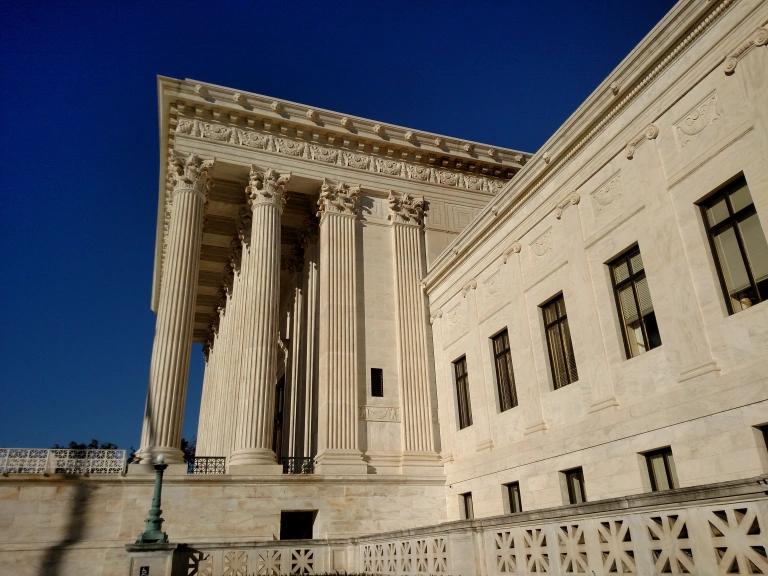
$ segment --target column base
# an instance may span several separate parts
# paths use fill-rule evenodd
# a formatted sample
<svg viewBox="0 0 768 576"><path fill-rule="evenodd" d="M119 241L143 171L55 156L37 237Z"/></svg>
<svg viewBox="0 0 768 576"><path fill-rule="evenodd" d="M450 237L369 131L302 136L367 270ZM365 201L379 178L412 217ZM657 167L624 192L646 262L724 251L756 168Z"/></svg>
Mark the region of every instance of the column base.
<svg viewBox="0 0 768 576"><path fill-rule="evenodd" d="M128 464L127 475L134 476L144 475L154 477L156 473L153 464L143 463L140 462ZM169 464L164 472L164 476L179 476L188 474L188 468L186 463Z"/></svg>
<svg viewBox="0 0 768 576"><path fill-rule="evenodd" d="M325 450L315 458L315 474L322 474L345 475L363 475L367 474L367 464L362 458L362 453L358 450Z"/></svg>
<svg viewBox="0 0 768 576"><path fill-rule="evenodd" d="M433 452L407 451L402 456L400 469L402 475L417 476L444 476L444 471L443 464L439 455Z"/></svg>
<svg viewBox="0 0 768 576"><path fill-rule="evenodd" d="M261 449L241 449L233 452L228 460L227 473L234 475L282 475L283 469L282 465L277 463L275 455L271 450Z"/></svg>
<svg viewBox="0 0 768 576"><path fill-rule="evenodd" d="M169 465L178 464L185 464L184 459L184 454L179 448L163 446L152 446L148 447L144 447L137 451L133 461L143 465L156 463L159 455L163 454L165 463Z"/></svg>

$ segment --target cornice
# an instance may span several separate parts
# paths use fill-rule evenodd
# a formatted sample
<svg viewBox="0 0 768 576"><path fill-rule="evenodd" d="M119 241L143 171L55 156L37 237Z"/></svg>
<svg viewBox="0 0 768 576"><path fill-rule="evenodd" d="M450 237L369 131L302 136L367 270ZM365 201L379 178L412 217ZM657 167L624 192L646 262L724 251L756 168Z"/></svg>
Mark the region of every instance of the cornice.
<svg viewBox="0 0 768 576"><path fill-rule="evenodd" d="M633 101L642 93L738 0L723 0L714 5L690 0L678 3L665 17L552 136L514 178L435 260L425 280L425 287L427 293L465 261L470 248L475 248L506 224L521 206L557 175ZM467 271L468 277L475 273ZM628 143L625 138L622 148Z"/></svg>

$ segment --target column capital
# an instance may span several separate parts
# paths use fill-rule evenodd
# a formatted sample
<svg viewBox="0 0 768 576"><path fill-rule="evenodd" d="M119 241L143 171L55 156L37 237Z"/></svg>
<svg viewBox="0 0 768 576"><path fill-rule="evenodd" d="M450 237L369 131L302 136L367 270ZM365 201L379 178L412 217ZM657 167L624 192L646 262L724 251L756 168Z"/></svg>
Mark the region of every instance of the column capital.
<svg viewBox="0 0 768 576"><path fill-rule="evenodd" d="M420 227L423 223L424 208L425 202L423 197L413 196L408 193L402 194L398 194L390 189L388 198L390 213L389 218L393 224L406 224Z"/></svg>
<svg viewBox="0 0 768 576"><path fill-rule="evenodd" d="M168 176L174 187L174 194L181 191L188 191L199 194L204 196L213 184L210 174L213 164L213 160L204 160L192 152L186 158L174 155L169 159Z"/></svg>
<svg viewBox="0 0 768 576"><path fill-rule="evenodd" d="M321 218L326 214L332 214L357 215L358 211L358 202L361 189L360 185L352 186L340 181L335 183L329 180L324 178L320 188L320 194L317 204L318 208L317 217Z"/></svg>
<svg viewBox="0 0 768 576"><path fill-rule="evenodd" d="M317 219L309 215L308 215L298 230L298 241L305 250L310 245L317 244L319 236L319 228Z"/></svg>
<svg viewBox="0 0 768 576"><path fill-rule="evenodd" d="M249 184L246 190L248 201L252 208L258 205L268 204L276 206L281 215L288 198L288 192L286 187L291 178L291 172L283 174L273 169L268 169L262 172L252 165L250 170L249 179Z"/></svg>

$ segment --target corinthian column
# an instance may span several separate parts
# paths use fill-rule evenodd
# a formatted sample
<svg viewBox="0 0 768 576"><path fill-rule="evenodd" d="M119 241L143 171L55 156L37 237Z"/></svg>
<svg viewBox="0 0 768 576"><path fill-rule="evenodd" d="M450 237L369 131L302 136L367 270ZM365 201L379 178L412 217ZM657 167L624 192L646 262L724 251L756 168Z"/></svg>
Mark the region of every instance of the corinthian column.
<svg viewBox="0 0 768 576"><path fill-rule="evenodd" d="M210 184L208 172L213 165L191 153L186 159L172 158L169 163L169 177L174 183L167 245L150 370L150 375L140 449L137 455L144 463L152 463L161 452L169 464L183 464L183 454L180 449L183 418L190 360L203 222L205 195Z"/></svg>
<svg viewBox="0 0 768 576"><path fill-rule="evenodd" d="M426 305L420 285L424 272L425 255L422 234L424 200L407 194L398 195L390 191L389 199L390 215L393 231L393 252L397 332L398 364L399 373L403 448L401 470L403 474L442 473L442 465L436 451L434 426L432 420L433 405L431 372L429 366L431 336Z"/></svg>
<svg viewBox="0 0 768 576"><path fill-rule="evenodd" d="M318 216L320 220L320 349L319 353L318 454L316 460L318 474L365 474L368 470L358 446L357 389L358 349L356 305L357 301L355 223L360 189L340 182L335 184L323 180L318 203Z"/></svg>
<svg viewBox="0 0 768 576"><path fill-rule="evenodd" d="M235 433L235 448L230 458L229 471L234 474L280 474L283 468L277 464L272 445L274 422L274 399L276 379L277 357L280 256L280 219L288 194L286 188L291 174L280 174L272 169L262 172L251 166L249 185L246 190L252 210L252 227L249 241L244 243L241 273L245 276L246 286L242 317L244 321L241 344L241 370L239 375L237 427Z"/></svg>

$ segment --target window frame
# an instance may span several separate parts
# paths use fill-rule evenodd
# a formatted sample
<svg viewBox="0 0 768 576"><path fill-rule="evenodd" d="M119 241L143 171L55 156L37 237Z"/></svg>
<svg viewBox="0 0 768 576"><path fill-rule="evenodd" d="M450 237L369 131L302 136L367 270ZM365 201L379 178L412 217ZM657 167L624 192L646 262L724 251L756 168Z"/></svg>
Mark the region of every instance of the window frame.
<svg viewBox="0 0 768 576"><path fill-rule="evenodd" d="M499 403L499 411L504 412L518 406L519 402L517 393L512 360L508 329L506 328L490 338L495 370L497 392ZM499 372L499 360L504 357L507 365L509 380L509 399L510 405L505 407L504 396L502 393L502 384ZM507 345L500 352L496 352L496 341L504 337Z"/></svg>
<svg viewBox="0 0 768 576"><path fill-rule="evenodd" d="M651 461L652 457L661 455L663 459L666 477L671 490L679 488L679 483L675 475L673 476L669 463L669 457L673 457L672 448L668 446L666 447L647 452L643 454L645 458L649 476L652 491L657 492L666 491L659 488L655 473Z"/></svg>
<svg viewBox="0 0 768 576"><path fill-rule="evenodd" d="M379 397L383 398L384 396L383 368L370 367L371 385L371 390L370 388L371 397ZM376 372L380 377L378 384L379 388L377 391L376 384L374 378ZM381 392L378 394L375 392Z"/></svg>
<svg viewBox="0 0 768 576"><path fill-rule="evenodd" d="M463 520L474 520L474 511L472 493L471 491L464 493L460 494L461 501L463 510L462 509Z"/></svg>
<svg viewBox="0 0 768 576"><path fill-rule="evenodd" d="M575 505L587 503L588 501L586 492L584 476L582 467L578 467L569 470L563 471L565 478L569 501L570 505ZM572 484L572 478L578 478L581 485L581 491L583 499L582 502L575 502L575 495Z"/></svg>
<svg viewBox="0 0 768 576"><path fill-rule="evenodd" d="M566 345L563 336L562 323L568 319L567 310L565 306L563 293L561 292L540 306L542 319L544 326L544 336L548 352L554 390L562 389L566 386L579 381L578 370L575 359L575 352L573 349L573 340L570 331L570 324L568 323L569 338L571 343L571 352L574 360L573 375L567 360L565 349ZM566 370L569 381L559 386L555 369L552 349L549 337L549 329L556 326L558 327L559 341L561 346ZM554 321L547 323L546 314L546 309L550 306L556 304L560 299L563 303L563 307L566 311L562 316L558 316Z"/></svg>
<svg viewBox="0 0 768 576"><path fill-rule="evenodd" d="M753 305L766 301L762 300L753 273L738 224L757 213L750 189L751 204L735 212L731 204L730 193L742 184L749 190L749 186L743 173L709 195L703 200L697 203L701 213L712 256L718 276L729 315L731 315L744 310L734 310L732 299L725 278L720 257L715 242L715 236L728 228L733 229L739 250L750 284L758 299ZM707 210L717 204L721 199L725 199L725 204L728 211L728 217L714 225L710 225Z"/></svg>
<svg viewBox="0 0 768 576"><path fill-rule="evenodd" d="M645 265L643 260L643 270L635 272L631 263L631 258L638 254L642 257L638 244L635 244L608 263L609 274L613 291L625 349L626 359L630 359L642 355L642 352L633 357L627 333L627 327L619 294L627 285L631 285L632 291L645 346L645 353L662 345L650 347L650 342L645 321L643 317L636 286L637 282L647 277ZM625 279L617 283L614 271L622 262L626 262L629 276Z"/></svg>
<svg viewBox="0 0 768 576"><path fill-rule="evenodd" d="M516 481L504 485L507 493L507 498L509 510L507 513L514 514L523 512L522 501L520 487L520 483ZM515 494L514 490L516 490L516 499Z"/></svg>
<svg viewBox="0 0 768 576"><path fill-rule="evenodd" d="M471 427L473 423L472 419L471 400L469 387L467 359L465 354L452 363L453 364L457 402L457 411L459 430ZM466 399L466 410L462 410L462 398ZM459 373L459 366L463 366L463 374ZM465 393L462 395L462 388Z"/></svg>

